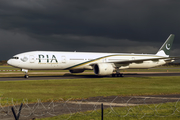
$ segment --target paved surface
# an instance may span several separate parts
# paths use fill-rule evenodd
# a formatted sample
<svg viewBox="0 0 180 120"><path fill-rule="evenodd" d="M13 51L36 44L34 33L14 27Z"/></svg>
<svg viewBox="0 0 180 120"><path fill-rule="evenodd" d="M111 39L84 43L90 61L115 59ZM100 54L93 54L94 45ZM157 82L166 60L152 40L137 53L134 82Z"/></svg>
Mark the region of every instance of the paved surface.
<svg viewBox="0 0 180 120"><path fill-rule="evenodd" d="M85 75L81 74L77 75L72 75L68 73L60 73L60 75L58 76L56 71L56 75L52 76L54 75L38 76L31 76L30 74L28 79L27 79L23 77L23 75L22 73L22 77L2 77L1 76L0 81L11 81L28 80L41 80L58 79L70 79L87 78L102 78L101 76L91 75ZM180 76L180 72L124 72L124 77L138 77L155 76ZM55 72L50 73L52 72L39 72L35 73L30 73L33 74L51 74ZM10 73L0 73L3 74L12 74ZM18 73L11 73L14 74L20 74ZM107 77L112 77L110 76L104 76ZM90 73L92 73L91 71Z"/></svg>

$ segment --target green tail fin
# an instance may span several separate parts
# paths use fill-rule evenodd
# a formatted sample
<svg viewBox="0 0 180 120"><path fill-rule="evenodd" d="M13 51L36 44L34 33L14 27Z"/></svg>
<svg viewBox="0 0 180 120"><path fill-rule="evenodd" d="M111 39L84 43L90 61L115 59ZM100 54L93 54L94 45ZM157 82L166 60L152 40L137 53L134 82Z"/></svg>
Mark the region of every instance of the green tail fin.
<svg viewBox="0 0 180 120"><path fill-rule="evenodd" d="M162 56L169 57L171 48L172 48L173 41L175 36L174 34L171 34L167 39L165 42L156 54L157 55Z"/></svg>

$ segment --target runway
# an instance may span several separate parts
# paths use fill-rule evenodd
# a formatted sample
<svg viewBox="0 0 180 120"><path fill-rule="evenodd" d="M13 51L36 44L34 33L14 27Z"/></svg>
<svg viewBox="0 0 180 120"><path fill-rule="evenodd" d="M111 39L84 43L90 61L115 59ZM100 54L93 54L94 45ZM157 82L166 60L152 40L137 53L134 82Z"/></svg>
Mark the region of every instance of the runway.
<svg viewBox="0 0 180 120"><path fill-rule="evenodd" d="M15 81L32 80L47 80L64 79L74 79L91 78L104 78L106 77L111 78L111 76L97 76L92 74L88 75L82 74L74 75L69 73L65 73L57 75L58 73L55 75L50 75L52 74L47 75L47 74L49 73L43 72L47 76L44 76L40 74L41 73L37 73L35 74L39 74L41 75L34 76L29 75L29 78L27 79L23 77L24 75L22 74L22 77L15 77L17 76L11 77L0 77L0 81ZM124 77L139 77L156 76L180 76L180 73L178 72L123 72ZM0 73L3 74L8 74L6 73ZM17 74L15 73L14 73L12 74ZM124 78L122 77L121 77L122 79ZM112 78L114 78L113 76Z"/></svg>

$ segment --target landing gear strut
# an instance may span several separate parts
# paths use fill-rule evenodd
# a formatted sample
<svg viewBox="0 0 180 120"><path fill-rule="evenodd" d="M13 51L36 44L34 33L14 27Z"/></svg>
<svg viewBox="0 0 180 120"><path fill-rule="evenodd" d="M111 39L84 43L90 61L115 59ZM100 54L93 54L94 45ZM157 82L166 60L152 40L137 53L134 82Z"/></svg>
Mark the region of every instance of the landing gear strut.
<svg viewBox="0 0 180 120"><path fill-rule="evenodd" d="M29 78L28 71L27 69L23 69L21 70L25 73L24 78Z"/></svg>
<svg viewBox="0 0 180 120"><path fill-rule="evenodd" d="M117 69L115 74L112 74L112 77L124 77L124 75L120 73L120 71L121 70Z"/></svg>

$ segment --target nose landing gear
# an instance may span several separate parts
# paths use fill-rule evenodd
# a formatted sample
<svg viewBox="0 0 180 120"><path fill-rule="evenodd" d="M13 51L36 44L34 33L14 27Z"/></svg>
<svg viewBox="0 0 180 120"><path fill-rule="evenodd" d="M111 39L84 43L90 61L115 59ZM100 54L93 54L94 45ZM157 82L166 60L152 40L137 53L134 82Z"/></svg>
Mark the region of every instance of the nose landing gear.
<svg viewBox="0 0 180 120"><path fill-rule="evenodd" d="M23 69L21 70L25 73L24 78L29 78L28 71L28 69Z"/></svg>

